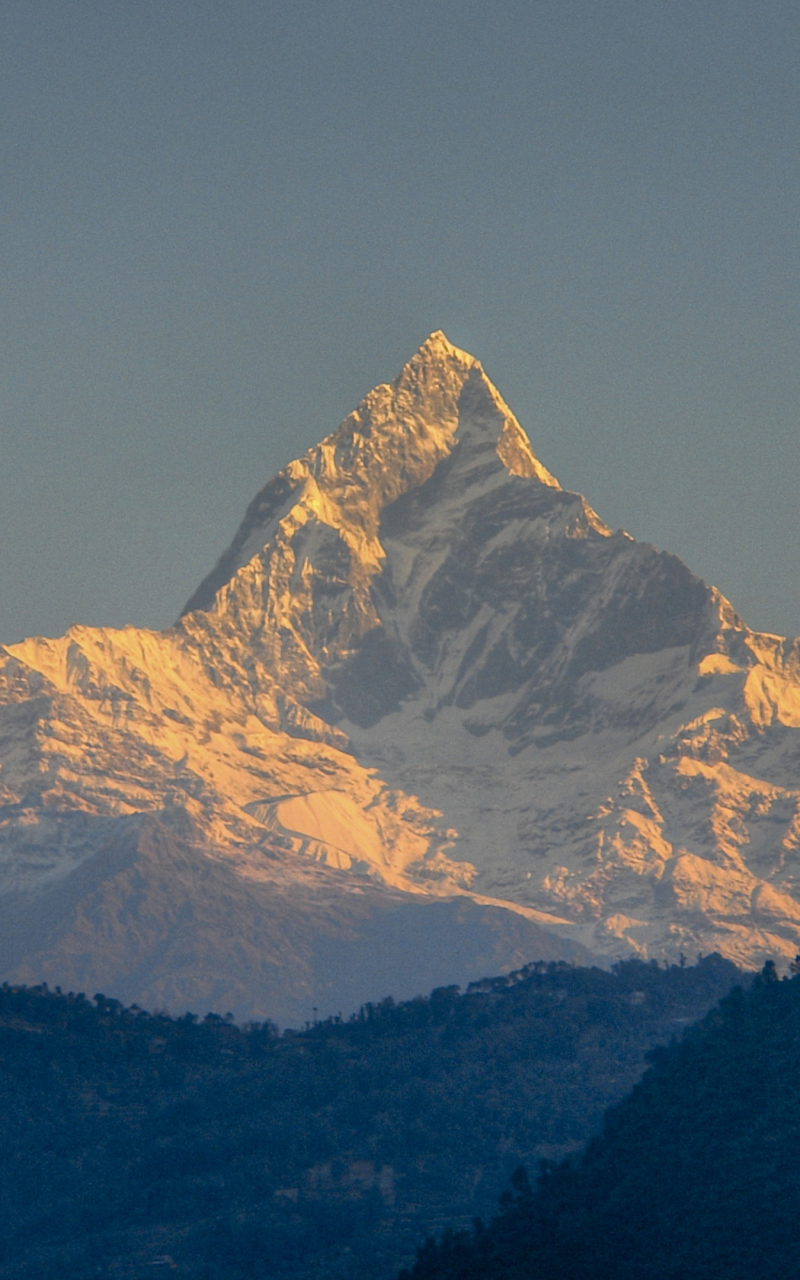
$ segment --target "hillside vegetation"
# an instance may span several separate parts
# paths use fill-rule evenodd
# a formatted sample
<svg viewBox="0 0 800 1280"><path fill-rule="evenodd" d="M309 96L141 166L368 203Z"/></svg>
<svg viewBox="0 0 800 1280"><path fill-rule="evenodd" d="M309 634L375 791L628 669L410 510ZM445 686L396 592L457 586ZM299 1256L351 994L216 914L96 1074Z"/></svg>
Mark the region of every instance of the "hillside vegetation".
<svg viewBox="0 0 800 1280"><path fill-rule="evenodd" d="M798 1275L798 1213L800 1194L800 977L779 981L770 962L747 993L735 988L707 1018L677 1042L650 1053L651 1067L629 1096L608 1113L602 1135L592 1141L580 1159L543 1166L533 1192L522 1168L513 1176L514 1195L506 1194L502 1213L486 1229L477 1224L471 1233L447 1233L439 1243L427 1242L410 1274L416 1280L603 1280L787 1280Z"/></svg>
<svg viewBox="0 0 800 1280"><path fill-rule="evenodd" d="M270 1023L239 1028L229 1018L151 1015L97 995L93 1000L38 988L0 988L0 1098L4 1130L0 1147L0 1276L22 1278L153 1275L162 1270L211 1280L275 1276L325 1277L392 1276L426 1235L489 1213L516 1165L565 1156L599 1129L605 1108L623 1097L642 1073L645 1053L708 1010L741 976L732 964L713 956L689 968L626 961L610 972L543 963L460 992L453 987L398 1005L387 999L346 1021L336 1019L280 1035Z"/></svg>

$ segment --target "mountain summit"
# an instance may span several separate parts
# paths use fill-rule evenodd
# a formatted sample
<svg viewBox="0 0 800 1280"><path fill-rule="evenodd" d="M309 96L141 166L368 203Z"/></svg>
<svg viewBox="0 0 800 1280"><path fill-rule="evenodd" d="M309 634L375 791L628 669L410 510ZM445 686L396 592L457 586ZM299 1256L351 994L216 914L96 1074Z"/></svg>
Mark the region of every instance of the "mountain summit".
<svg viewBox="0 0 800 1280"><path fill-rule="evenodd" d="M487 929L506 921L566 938L602 954L664 957L715 949L746 965L799 949L800 646L748 630L725 599L673 557L607 528L582 497L561 489L477 361L434 332L391 384L376 387L334 433L278 474L255 497L230 548L193 595L176 625L164 633L74 627L60 640L33 639L3 651L0 727L0 889L18 917L65 887L81 903L81 876L107 904L110 862L145 839L169 845L171 860L221 876L238 901L314 900L333 934L378 895L387 911L437 902L457 913L481 908ZM264 924L263 949L286 971L288 944L274 920ZM63 924L54 905L50 958L66 955ZM96 946L97 929L83 916L81 946ZM187 870L175 895L192 898ZM19 948L8 955L9 972L19 972ZM117 954L127 937L116 914ZM251 920L253 956L263 946ZM163 998L177 999L166 975Z"/></svg>
<svg viewBox="0 0 800 1280"><path fill-rule="evenodd" d="M383 553L377 538L381 512L401 495L424 484L458 443L471 452L496 451L514 475L534 476L547 485L560 487L533 455L527 437L475 359L451 345L441 331L432 333L392 385L378 385L332 435L285 469L259 492L252 502L233 543L187 604L184 614L211 605L218 590L268 544L282 521L296 508L296 518L327 524L359 559L382 560ZM473 412L463 416L461 406L471 397Z"/></svg>

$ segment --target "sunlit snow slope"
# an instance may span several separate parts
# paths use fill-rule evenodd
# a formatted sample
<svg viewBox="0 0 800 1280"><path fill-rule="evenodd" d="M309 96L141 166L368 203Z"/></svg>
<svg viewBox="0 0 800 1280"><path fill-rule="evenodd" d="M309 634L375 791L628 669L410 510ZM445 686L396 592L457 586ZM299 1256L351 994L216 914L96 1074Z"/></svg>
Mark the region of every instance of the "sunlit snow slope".
<svg viewBox="0 0 800 1280"><path fill-rule="evenodd" d="M392 384L375 388L338 430L267 484L250 505L235 541L166 633L73 628L60 641L33 639L4 650L0 726L0 890L16 896L50 892L145 814L236 878L239 886L301 883L315 867L314 893L386 892L512 907L517 915L611 956L632 952L661 958L717 950L739 962L756 963L766 954L794 956L800 941L800 732L799 642L749 632L725 600L674 557L608 529L580 496L564 491L533 455L529 440L476 361L435 333Z"/></svg>

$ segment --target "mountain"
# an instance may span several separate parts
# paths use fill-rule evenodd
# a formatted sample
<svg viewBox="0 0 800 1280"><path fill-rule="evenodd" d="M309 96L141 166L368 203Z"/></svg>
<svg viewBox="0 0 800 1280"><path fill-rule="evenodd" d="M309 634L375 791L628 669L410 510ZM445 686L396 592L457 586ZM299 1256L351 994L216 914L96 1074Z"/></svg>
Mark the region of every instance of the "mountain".
<svg viewBox="0 0 800 1280"><path fill-rule="evenodd" d="M450 955L455 928L467 979L487 958L485 927L494 939L488 971L516 967L526 946L526 959L628 954L665 959L711 950L753 967L766 955L793 956L800 941L799 861L800 643L749 631L725 599L673 557L607 528L582 497L560 488L478 362L435 332L390 385L377 386L331 436L292 463L256 495L232 544L167 632L72 627L61 640L32 639L1 651L0 681L0 908L9 920L48 916L50 934L17 930L2 960L8 977L85 982L112 967L134 999L139 973L162 974L139 992L146 999L179 999L196 967L193 949L173 946L180 905L203 918L209 973L219 951L242 1012L264 1017L275 991L271 957L306 1011L320 988L313 954L320 910L345 949L356 986L374 965L383 912L417 912L450 903L439 952ZM228 916L202 907L204 877L222 877L237 905ZM171 878L147 851L155 841L192 872ZM230 924L247 917L240 974ZM356 920L367 916L377 933L367 940ZM397 981L410 948L398 943ZM140 869L123 875L117 863L126 856ZM146 902L154 874L163 884Z"/></svg>
<svg viewBox="0 0 800 1280"><path fill-rule="evenodd" d="M736 987L700 1025L689 1029L682 1040L650 1053L653 1065L627 1098L607 1113L602 1137L593 1139L580 1159L545 1168L533 1193L521 1169L514 1178L517 1197L506 1196L504 1210L486 1230L446 1235L438 1246L431 1239L419 1253L415 1267L400 1280L608 1280L747 1280L785 1280L798 1274L796 1208L800 1185L797 1138L800 1127L800 1095L796 1068L800 1021L800 978L779 980L770 962L747 993Z"/></svg>
<svg viewBox="0 0 800 1280"><path fill-rule="evenodd" d="M564 940L517 912L477 903L468 897L430 898L387 889L370 881L349 885L340 873L312 865L272 866L259 878L242 875L225 849L183 838L157 819L109 828L103 847L101 831L89 832L84 860L75 869L33 890L8 892L0 898L0 974L11 981L104 993L154 1010L229 1010L241 1021L268 1017L284 1026L356 1010L363 1002L382 1000L389 991L406 1000L426 991L432 974L444 985L469 983L495 971L521 967L531 955L579 962L587 954L578 944Z"/></svg>

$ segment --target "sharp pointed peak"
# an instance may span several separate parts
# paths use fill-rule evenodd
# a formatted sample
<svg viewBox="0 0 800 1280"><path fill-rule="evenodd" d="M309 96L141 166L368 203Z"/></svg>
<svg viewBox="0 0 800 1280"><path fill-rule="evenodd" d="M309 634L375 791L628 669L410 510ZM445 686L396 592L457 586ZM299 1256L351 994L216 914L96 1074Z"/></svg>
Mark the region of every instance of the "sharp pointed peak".
<svg viewBox="0 0 800 1280"><path fill-rule="evenodd" d="M454 346L448 339L443 330L438 329L431 332L421 345L420 349L444 347L448 350L457 350Z"/></svg>
<svg viewBox="0 0 800 1280"><path fill-rule="evenodd" d="M254 497L233 543L188 602L184 613L208 608L219 590L265 546L275 524L301 497L308 510L325 508L323 522L335 528L373 528L381 510L404 493L427 482L436 466L460 444L465 457L492 447L509 475L537 479L549 488L560 489L559 483L535 457L528 437L475 357L452 344L441 329L431 332L391 383L378 383L331 434L286 467Z"/></svg>
<svg viewBox="0 0 800 1280"><path fill-rule="evenodd" d="M479 361L469 353L451 343L443 331L439 329L430 333L421 345L413 358L433 359L446 357L471 366L479 366Z"/></svg>

